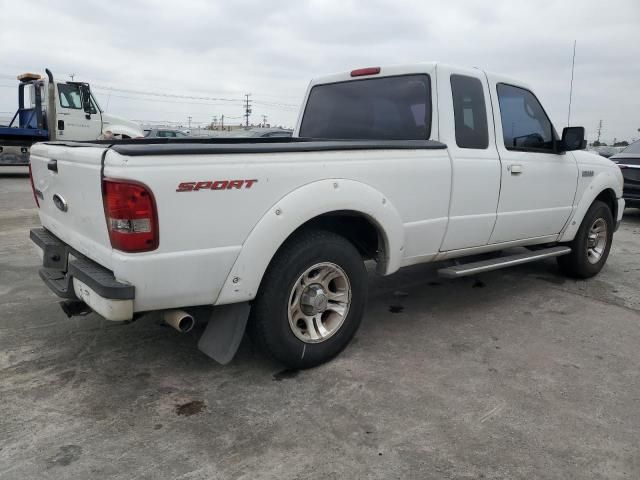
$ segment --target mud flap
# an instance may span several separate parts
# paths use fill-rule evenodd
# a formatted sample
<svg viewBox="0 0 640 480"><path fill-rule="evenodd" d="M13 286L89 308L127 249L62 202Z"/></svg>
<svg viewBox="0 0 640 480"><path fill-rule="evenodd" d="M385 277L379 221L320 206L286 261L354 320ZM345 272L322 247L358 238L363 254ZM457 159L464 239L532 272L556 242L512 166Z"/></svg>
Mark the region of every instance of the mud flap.
<svg viewBox="0 0 640 480"><path fill-rule="evenodd" d="M239 303L224 305L214 308L207 326L198 343L198 348L205 354L219 363L224 365L229 363L233 358L239 346L244 334L250 310L250 306L248 302Z"/></svg>

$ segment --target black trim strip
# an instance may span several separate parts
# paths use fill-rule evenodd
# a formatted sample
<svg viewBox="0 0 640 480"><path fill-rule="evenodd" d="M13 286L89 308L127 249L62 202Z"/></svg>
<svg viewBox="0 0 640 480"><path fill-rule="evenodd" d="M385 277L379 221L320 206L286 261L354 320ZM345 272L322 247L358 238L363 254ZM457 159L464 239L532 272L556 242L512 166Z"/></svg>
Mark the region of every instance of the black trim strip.
<svg viewBox="0 0 640 480"><path fill-rule="evenodd" d="M45 268L41 268L38 273L43 281L57 296L67 299L78 300L77 296L75 294L72 283L72 277L64 272L56 270L52 270Z"/></svg>
<svg viewBox="0 0 640 480"><path fill-rule="evenodd" d="M193 137L189 138L167 138L112 140L84 142L58 141L45 143L51 145L58 145L70 147L105 147L110 148L121 154L131 156L187 154L263 153L308 152L316 151L402 149L447 149L446 144L433 140L340 140L297 138L203 138Z"/></svg>
<svg viewBox="0 0 640 480"><path fill-rule="evenodd" d="M112 145L111 149L120 154L128 156L168 155L209 154L237 154L307 152L349 150L384 150L413 149L447 149L446 145L440 142L428 140L401 140L379 141L338 141L329 140L325 141L294 142L288 143L246 143L234 145L224 144L178 144L144 145Z"/></svg>

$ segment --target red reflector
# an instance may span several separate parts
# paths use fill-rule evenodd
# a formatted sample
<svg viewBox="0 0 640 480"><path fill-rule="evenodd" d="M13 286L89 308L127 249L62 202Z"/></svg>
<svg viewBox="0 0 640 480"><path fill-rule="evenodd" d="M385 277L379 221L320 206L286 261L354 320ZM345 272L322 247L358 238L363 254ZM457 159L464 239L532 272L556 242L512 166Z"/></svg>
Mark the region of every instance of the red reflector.
<svg viewBox="0 0 640 480"><path fill-rule="evenodd" d="M351 77L355 77L362 76L379 74L382 68L378 67L369 67L367 68L358 69L351 71Z"/></svg>
<svg viewBox="0 0 640 480"><path fill-rule="evenodd" d="M112 247L125 252L142 252L157 249L159 242L159 233L156 207L154 198L151 192L145 185L138 182L124 180L104 179L103 184L103 199L106 221Z"/></svg>
<svg viewBox="0 0 640 480"><path fill-rule="evenodd" d="M28 167L30 182L35 202L38 208L40 207L39 205L39 201L37 196L35 186L34 184L32 170L30 162L28 166Z"/></svg>

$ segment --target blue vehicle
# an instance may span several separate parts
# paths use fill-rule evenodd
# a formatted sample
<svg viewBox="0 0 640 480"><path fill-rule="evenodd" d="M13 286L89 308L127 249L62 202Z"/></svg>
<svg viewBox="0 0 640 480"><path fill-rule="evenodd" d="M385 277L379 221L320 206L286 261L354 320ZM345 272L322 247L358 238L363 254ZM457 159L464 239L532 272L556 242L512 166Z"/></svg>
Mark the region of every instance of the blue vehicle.
<svg viewBox="0 0 640 480"><path fill-rule="evenodd" d="M51 72L46 68L46 78L38 74L26 73L18 76L18 109L8 126L0 126L0 166L28 165L30 147L36 142L55 140L90 141L100 138L121 139L143 137L143 132L139 125L104 112L92 94L88 83L76 82L55 81Z"/></svg>

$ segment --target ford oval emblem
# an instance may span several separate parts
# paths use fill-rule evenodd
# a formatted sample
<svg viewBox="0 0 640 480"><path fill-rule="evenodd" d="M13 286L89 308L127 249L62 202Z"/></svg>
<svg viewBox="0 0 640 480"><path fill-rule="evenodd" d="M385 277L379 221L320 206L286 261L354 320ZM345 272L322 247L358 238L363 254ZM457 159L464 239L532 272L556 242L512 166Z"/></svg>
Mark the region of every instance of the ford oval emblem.
<svg viewBox="0 0 640 480"><path fill-rule="evenodd" d="M56 207L60 210L64 212L68 211L68 205L66 201L62 196L58 194L54 194L53 197L53 201Z"/></svg>

